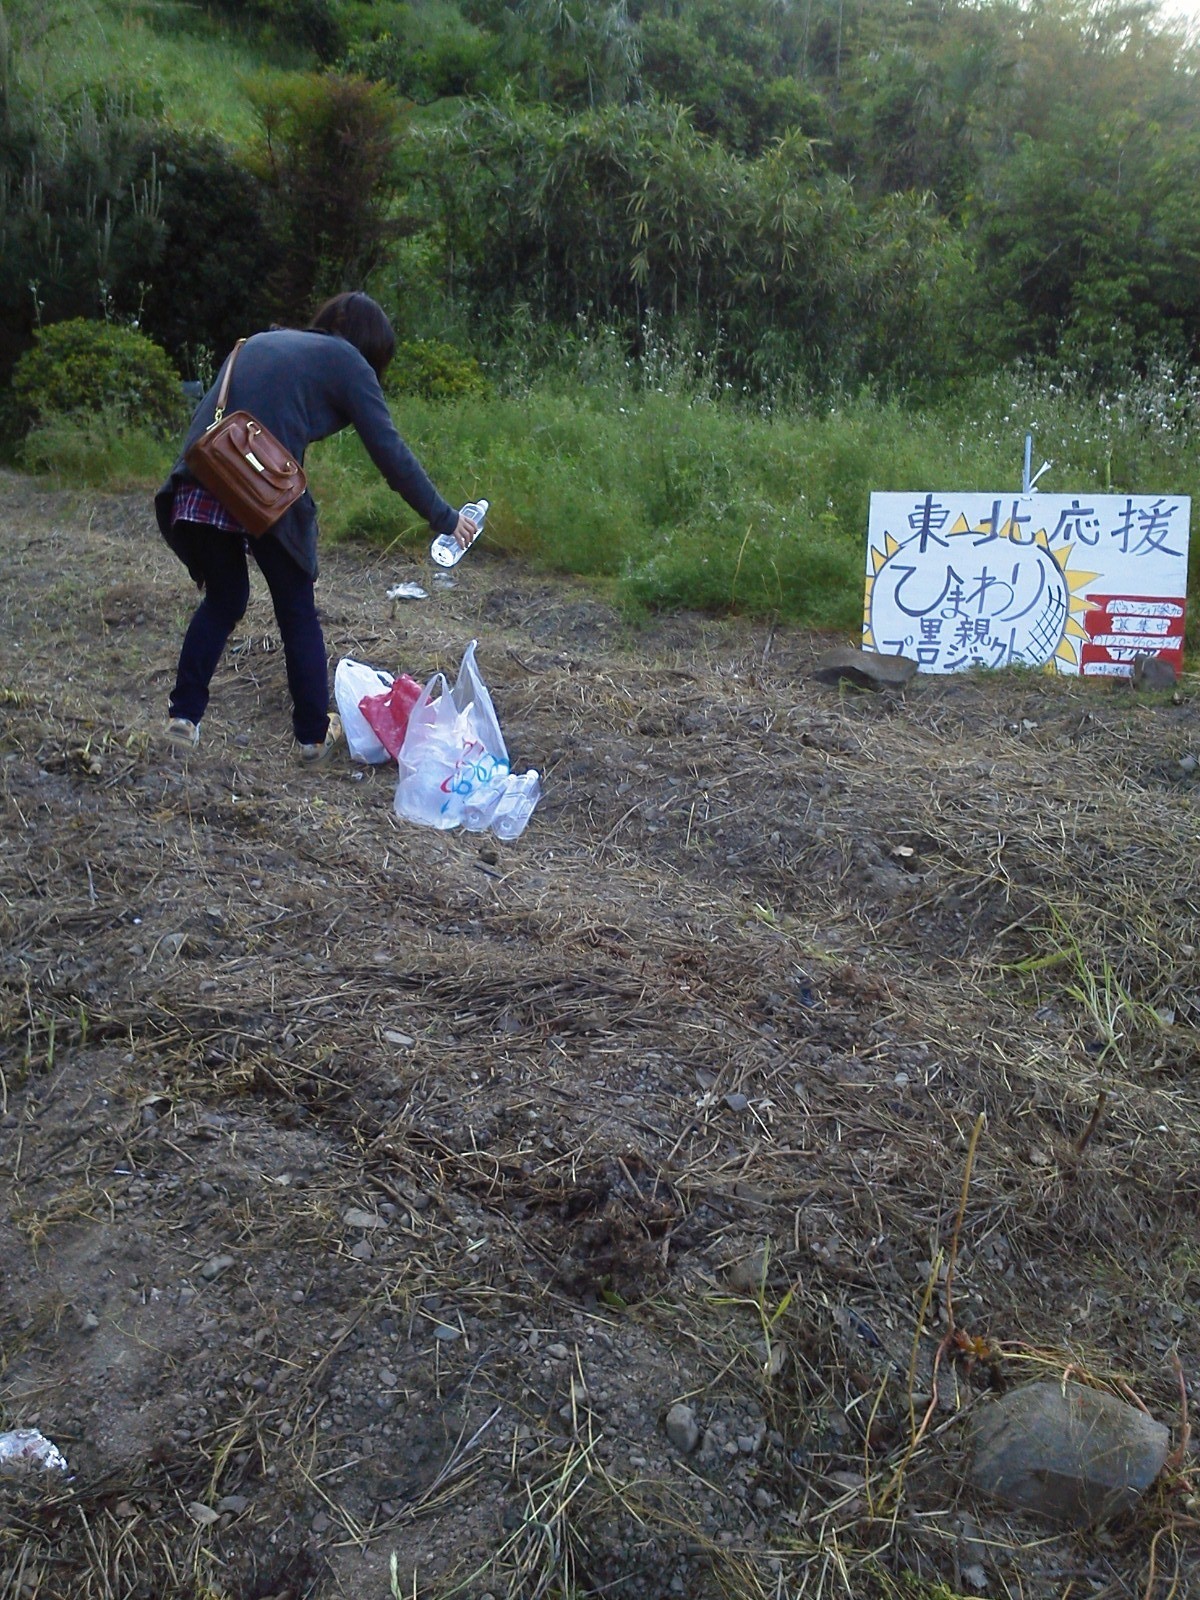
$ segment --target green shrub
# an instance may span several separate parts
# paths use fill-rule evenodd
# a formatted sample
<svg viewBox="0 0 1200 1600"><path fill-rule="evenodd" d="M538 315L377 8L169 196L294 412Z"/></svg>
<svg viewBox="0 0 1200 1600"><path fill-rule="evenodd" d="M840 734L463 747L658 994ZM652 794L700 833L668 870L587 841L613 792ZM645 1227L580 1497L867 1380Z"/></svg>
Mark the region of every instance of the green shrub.
<svg viewBox="0 0 1200 1600"><path fill-rule="evenodd" d="M416 16L406 7L396 18L398 32L385 31L351 46L344 62L345 69L376 82L384 82L399 94L419 104L429 104L441 98L501 92L503 85L495 63L496 49L493 39L456 16L437 22L424 9Z"/></svg>
<svg viewBox="0 0 1200 1600"><path fill-rule="evenodd" d="M330 64L345 50L346 42L339 6L335 0L209 0L209 6L256 31L264 43L297 46L311 50L321 63Z"/></svg>
<svg viewBox="0 0 1200 1600"><path fill-rule="evenodd" d="M261 181L266 229L278 259L269 286L278 321L302 323L322 300L352 284L366 283L385 262L398 231L395 204L401 112L389 89L355 77L328 73L262 73L244 84L261 129L261 138L247 163Z"/></svg>
<svg viewBox="0 0 1200 1600"><path fill-rule="evenodd" d="M147 123L131 109L130 98L116 93L81 98L70 108L46 104L14 80L5 81L4 8L0 6L0 380L7 381L18 357L30 347L36 326L79 316L132 316L139 304L144 283L159 270L165 233L158 215L159 187L153 167L141 165L141 142L147 134Z"/></svg>
<svg viewBox="0 0 1200 1600"><path fill-rule="evenodd" d="M11 408L16 430L22 436L49 418L103 412L124 417L130 425L163 437L176 433L186 414L179 375L164 351L136 329L77 318L37 330L35 347L25 352L14 367L11 389Z"/></svg>
<svg viewBox="0 0 1200 1600"><path fill-rule="evenodd" d="M487 397L490 386L478 362L447 344L435 340L417 339L400 343L388 374L387 385L390 393L415 395L428 400L450 400Z"/></svg>

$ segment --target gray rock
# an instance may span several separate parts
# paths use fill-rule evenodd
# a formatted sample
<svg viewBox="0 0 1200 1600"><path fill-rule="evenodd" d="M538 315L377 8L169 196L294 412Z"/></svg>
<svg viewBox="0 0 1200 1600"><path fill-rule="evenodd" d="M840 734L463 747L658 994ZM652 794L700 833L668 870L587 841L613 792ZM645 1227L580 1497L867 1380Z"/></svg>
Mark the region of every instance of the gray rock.
<svg viewBox="0 0 1200 1600"><path fill-rule="evenodd" d="M830 651L820 658L812 673L819 682L836 685L844 680L864 689L873 690L904 687L918 671L918 662L901 655L887 655L844 646Z"/></svg>
<svg viewBox="0 0 1200 1600"><path fill-rule="evenodd" d="M690 1454L696 1449L700 1436L700 1431L693 1410L684 1403L675 1403L669 1410L665 1419L665 1430L671 1443L683 1454Z"/></svg>
<svg viewBox="0 0 1200 1600"><path fill-rule="evenodd" d="M1132 679L1135 688L1146 690L1158 690L1173 689L1178 681L1174 665L1162 656L1149 654L1138 657L1133 664Z"/></svg>
<svg viewBox="0 0 1200 1600"><path fill-rule="evenodd" d="M210 1281L215 1279L222 1273L235 1264L235 1257L231 1255L220 1255L209 1260L200 1270L200 1276L204 1279Z"/></svg>
<svg viewBox="0 0 1200 1600"><path fill-rule="evenodd" d="M757 1296L762 1292L767 1272L767 1249L765 1244L759 1244L756 1248L730 1262L726 1268L726 1280L730 1288L737 1294Z"/></svg>
<svg viewBox="0 0 1200 1600"><path fill-rule="evenodd" d="M972 1481L980 1491L1015 1508L1034 1512L1051 1521L1083 1528L1133 1508L1161 1471L1170 1445L1167 1427L1108 1393L1076 1385L1045 1382L1020 1388L983 1408L976 1423Z"/></svg>
<svg viewBox="0 0 1200 1600"><path fill-rule="evenodd" d="M955 1524L958 1554L964 1570L985 1570L991 1559L991 1552L988 1542L981 1537L979 1526L970 1515L963 1513L958 1516Z"/></svg>
<svg viewBox="0 0 1200 1600"><path fill-rule="evenodd" d="M369 1212L359 1208L349 1208L343 1215L342 1219L345 1226L363 1231L379 1229L386 1226L384 1219L374 1212Z"/></svg>

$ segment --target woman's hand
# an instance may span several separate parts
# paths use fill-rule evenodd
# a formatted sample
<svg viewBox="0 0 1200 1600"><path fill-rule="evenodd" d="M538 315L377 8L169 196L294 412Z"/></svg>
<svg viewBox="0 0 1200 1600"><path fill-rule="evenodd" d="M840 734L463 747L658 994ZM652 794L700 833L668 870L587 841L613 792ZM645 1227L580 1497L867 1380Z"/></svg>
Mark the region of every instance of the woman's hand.
<svg viewBox="0 0 1200 1600"><path fill-rule="evenodd" d="M477 524L460 512L458 518L457 524L453 532L453 537L461 549L466 550L478 535L479 529Z"/></svg>

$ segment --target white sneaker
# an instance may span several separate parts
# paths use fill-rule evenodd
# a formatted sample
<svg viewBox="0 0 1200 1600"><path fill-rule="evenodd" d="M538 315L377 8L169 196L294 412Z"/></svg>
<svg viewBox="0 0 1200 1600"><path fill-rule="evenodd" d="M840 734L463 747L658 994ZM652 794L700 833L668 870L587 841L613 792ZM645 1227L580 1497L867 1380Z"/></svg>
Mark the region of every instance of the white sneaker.
<svg viewBox="0 0 1200 1600"><path fill-rule="evenodd" d="M325 740L319 743L297 745L297 760L301 765L310 766L322 763L344 742L344 734L340 717L336 713L330 715Z"/></svg>
<svg viewBox="0 0 1200 1600"><path fill-rule="evenodd" d="M186 748L195 749L198 745L200 737L200 726L185 718L173 717L168 720L165 732L166 737L170 742Z"/></svg>

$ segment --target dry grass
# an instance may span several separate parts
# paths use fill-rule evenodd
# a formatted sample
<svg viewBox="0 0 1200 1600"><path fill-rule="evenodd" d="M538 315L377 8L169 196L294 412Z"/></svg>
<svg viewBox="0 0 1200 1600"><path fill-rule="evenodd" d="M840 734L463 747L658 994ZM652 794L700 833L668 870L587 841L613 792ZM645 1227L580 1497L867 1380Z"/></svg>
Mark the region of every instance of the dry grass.
<svg viewBox="0 0 1200 1600"><path fill-rule="evenodd" d="M324 599L331 650L421 669L450 665L473 632L516 754L547 769L547 799L519 848L423 834L391 819L386 779L293 775L286 767L278 651L231 652L202 761L165 763L149 739L181 609L173 574L128 505L100 503L86 558L114 579L143 564L145 630L113 626L95 592L67 617L40 596L82 559L69 506L32 504L0 602L7 636L0 786L8 845L0 861L0 1167L11 1180L0 1420L36 1405L85 1467L47 1497L7 1496L0 1534L0 1600L176 1595L216 1600L356 1592L351 1559L369 1559L374 1594L546 1597L687 1592L746 1600L942 1600L969 1587L961 1517L973 1518L994 1595L1184 1595L1200 1546L1187 1450L1128 1527L1076 1541L978 1505L964 1487L968 1424L993 1387L1053 1373L1134 1397L1183 1434L1200 1367L1193 1308L1200 1293L1195 798L1176 765L1200 740L1193 681L1158 703L1058 679L919 682L904 701L835 694L805 675L813 643L745 629L670 623L628 639L594 601L485 566L438 608L387 619L383 574L339 554ZM135 1226L151 1264L135 1268L144 1288L186 1265L238 1349L179 1344L147 1322L139 1354L191 1417L183 1441L166 1418L138 1463L97 1432L74 1315ZM763 1438L743 1457L682 1459L664 1445L660 1415L679 1397L712 1427L760 1416ZM373 1373L391 1363L403 1395L386 1448L372 1430ZM387 1206L389 1224L364 1260L342 1216ZM101 1228L114 1241L93 1266L65 1266ZM155 1307L133 1302L103 1323L128 1332ZM198 1268L224 1251L237 1263L206 1289ZM546 1369L546 1343L572 1337L571 1362ZM269 619L252 612L245 639L270 638ZM23 1271L35 1259L54 1281L43 1293ZM402 1468L419 1420L423 1466ZM384 1447L402 1465L378 1485Z"/></svg>

